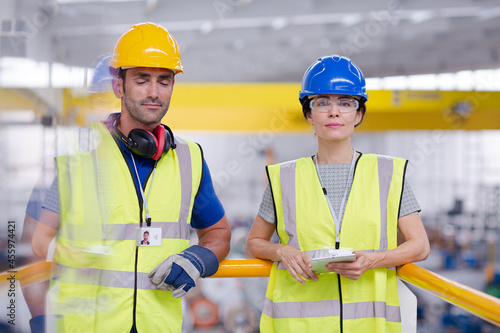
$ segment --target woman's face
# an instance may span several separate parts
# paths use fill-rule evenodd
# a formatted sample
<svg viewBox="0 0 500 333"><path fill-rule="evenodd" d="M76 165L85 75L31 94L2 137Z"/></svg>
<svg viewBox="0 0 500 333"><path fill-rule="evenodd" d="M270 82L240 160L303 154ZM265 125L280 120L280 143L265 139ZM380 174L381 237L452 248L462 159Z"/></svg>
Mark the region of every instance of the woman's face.
<svg viewBox="0 0 500 333"><path fill-rule="evenodd" d="M362 119L363 113L354 107L358 105L352 96L346 95L331 94L327 95L317 95L312 98L311 107L311 111L306 117L313 127L318 138L319 139L330 141L342 141L348 139L352 135L354 128Z"/></svg>

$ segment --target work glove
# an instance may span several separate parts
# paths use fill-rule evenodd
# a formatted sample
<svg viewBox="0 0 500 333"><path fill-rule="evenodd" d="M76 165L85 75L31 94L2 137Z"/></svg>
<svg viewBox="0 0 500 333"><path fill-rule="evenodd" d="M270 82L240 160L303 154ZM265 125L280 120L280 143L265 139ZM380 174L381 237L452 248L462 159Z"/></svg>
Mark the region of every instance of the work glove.
<svg viewBox="0 0 500 333"><path fill-rule="evenodd" d="M157 288L165 288L171 291L174 297L179 298L185 295L191 288L195 286L199 277L207 277L216 273L219 265L216 255L210 250L201 246L195 245L188 248L181 253L172 255L164 260L153 269L148 276L150 277L153 283L157 285Z"/></svg>

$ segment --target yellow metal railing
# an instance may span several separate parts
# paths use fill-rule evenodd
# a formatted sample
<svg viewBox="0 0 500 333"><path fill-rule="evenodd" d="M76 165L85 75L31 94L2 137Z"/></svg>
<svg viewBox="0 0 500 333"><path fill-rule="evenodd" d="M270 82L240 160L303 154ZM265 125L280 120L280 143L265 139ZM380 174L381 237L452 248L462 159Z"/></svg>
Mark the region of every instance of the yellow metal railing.
<svg viewBox="0 0 500 333"><path fill-rule="evenodd" d="M495 325L500 327L500 299L497 298L454 281L413 264L407 264L397 268L397 274L401 279L418 287L444 300L462 308L471 313ZM221 262L219 270L213 277L263 277L268 276L272 265L270 261L258 259L227 259Z"/></svg>
<svg viewBox="0 0 500 333"><path fill-rule="evenodd" d="M265 277L269 276L272 266L272 262L268 260L256 259L225 259L219 264L219 268L216 274L211 277L217 278L234 277Z"/></svg>
<svg viewBox="0 0 500 333"><path fill-rule="evenodd" d="M401 279L418 287L444 300L464 309L469 312L497 326L500 326L500 299L485 293L469 287L437 274L413 264L407 264L397 268L397 274Z"/></svg>
<svg viewBox="0 0 500 333"><path fill-rule="evenodd" d="M413 264L407 264L397 268L397 274L401 279L418 287L479 317L497 326L500 326L500 299L466 286ZM239 277L265 277L269 275L273 263L267 260L255 259L226 259L220 263L219 271L212 278ZM50 273L51 263L43 261L37 263L19 268L13 271L4 272L0 274L0 289L2 293L8 288L12 280L17 280L25 287L41 281L46 280L50 277Z"/></svg>

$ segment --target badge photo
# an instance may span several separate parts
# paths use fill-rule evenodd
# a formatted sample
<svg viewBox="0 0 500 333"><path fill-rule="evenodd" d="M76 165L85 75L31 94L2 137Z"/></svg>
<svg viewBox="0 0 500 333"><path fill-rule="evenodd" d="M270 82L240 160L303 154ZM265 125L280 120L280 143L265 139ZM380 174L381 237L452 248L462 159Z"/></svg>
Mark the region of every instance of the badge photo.
<svg viewBox="0 0 500 333"><path fill-rule="evenodd" d="M161 246L161 228L156 228L147 227L143 228L139 228L138 230L137 239L137 246Z"/></svg>

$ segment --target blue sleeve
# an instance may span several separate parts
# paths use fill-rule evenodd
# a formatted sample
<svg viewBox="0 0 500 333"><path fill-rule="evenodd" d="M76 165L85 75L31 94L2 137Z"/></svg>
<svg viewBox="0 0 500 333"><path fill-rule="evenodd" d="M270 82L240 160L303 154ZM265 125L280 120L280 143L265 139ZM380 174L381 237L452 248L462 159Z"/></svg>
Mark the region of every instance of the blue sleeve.
<svg viewBox="0 0 500 333"><path fill-rule="evenodd" d="M225 213L224 209L215 192L208 166L203 158L203 171L200 189L195 199L192 214L191 225L193 228L200 229L206 228L211 226L217 222L223 217Z"/></svg>

